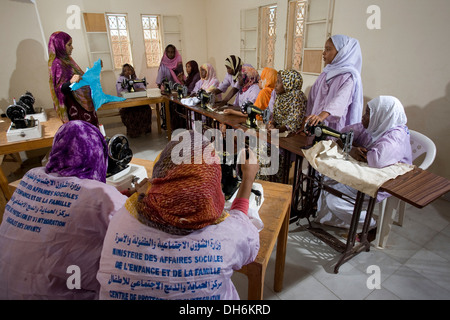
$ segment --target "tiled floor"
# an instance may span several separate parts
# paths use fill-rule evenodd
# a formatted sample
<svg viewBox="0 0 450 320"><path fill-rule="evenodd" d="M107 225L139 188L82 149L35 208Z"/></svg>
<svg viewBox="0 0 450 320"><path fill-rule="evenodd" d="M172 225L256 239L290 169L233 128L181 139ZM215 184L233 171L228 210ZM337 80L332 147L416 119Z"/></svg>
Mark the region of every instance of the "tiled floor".
<svg viewBox="0 0 450 320"><path fill-rule="evenodd" d="M379 300L384 299L404 300L417 299L450 299L450 203L443 199L439 199L423 209L418 209L407 205L403 227L393 225L386 249L371 248L370 252L363 252L340 267L339 274L334 274L333 268L339 257L338 253L294 223L290 225L287 250L283 291L276 294L273 290L273 281L275 258L275 250L269 262L265 280L264 299L312 299L316 300L357 299ZM164 132L158 135L155 122L152 133L129 141L135 157L154 160L168 141ZM247 298L247 280L245 275L234 273L233 280L242 299ZM125 127L120 122L104 125L108 136L118 133L126 133ZM371 270L370 265L380 271L380 288L368 289L376 284L377 273ZM307 224L305 219L302 224Z"/></svg>

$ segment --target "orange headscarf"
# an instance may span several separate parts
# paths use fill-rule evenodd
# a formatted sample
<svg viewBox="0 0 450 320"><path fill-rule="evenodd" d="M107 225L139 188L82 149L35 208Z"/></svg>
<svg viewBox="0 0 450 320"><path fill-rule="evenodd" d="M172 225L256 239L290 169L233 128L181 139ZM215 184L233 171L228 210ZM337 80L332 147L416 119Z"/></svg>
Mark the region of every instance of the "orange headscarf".
<svg viewBox="0 0 450 320"><path fill-rule="evenodd" d="M262 110L266 109L269 103L271 96L273 90L274 90L277 79L277 72L276 70L272 68L268 67L264 68L261 74L261 81L263 82L264 86L262 90L260 92L254 104L256 106Z"/></svg>

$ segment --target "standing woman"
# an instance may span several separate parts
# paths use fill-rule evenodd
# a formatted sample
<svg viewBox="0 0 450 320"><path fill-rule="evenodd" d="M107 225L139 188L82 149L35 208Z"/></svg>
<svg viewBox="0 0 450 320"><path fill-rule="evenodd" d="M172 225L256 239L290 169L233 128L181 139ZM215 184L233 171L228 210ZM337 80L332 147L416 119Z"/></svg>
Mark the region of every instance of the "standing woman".
<svg viewBox="0 0 450 320"><path fill-rule="evenodd" d="M159 89L163 81L166 80L171 81L174 83L181 83L184 79L182 58L175 46L170 43L166 48L159 67L156 82Z"/></svg>
<svg viewBox="0 0 450 320"><path fill-rule="evenodd" d="M73 49L71 36L64 32L57 31L50 36L48 48L49 54L48 69L49 67L49 82L51 94L55 110L59 118L65 123L71 120L81 120L89 122L95 126L99 125L96 111L92 100L90 87L86 86L74 91L71 90L70 85L81 80L84 73L71 56Z"/></svg>
<svg viewBox="0 0 450 320"><path fill-rule="evenodd" d="M308 97L307 116L306 121L313 125L322 122L327 126L339 131L345 126L359 122L362 116L363 104L363 88L361 80L362 55L358 40L352 38L344 35L335 35L326 41L323 55L323 59L326 65L322 73L312 87Z"/></svg>

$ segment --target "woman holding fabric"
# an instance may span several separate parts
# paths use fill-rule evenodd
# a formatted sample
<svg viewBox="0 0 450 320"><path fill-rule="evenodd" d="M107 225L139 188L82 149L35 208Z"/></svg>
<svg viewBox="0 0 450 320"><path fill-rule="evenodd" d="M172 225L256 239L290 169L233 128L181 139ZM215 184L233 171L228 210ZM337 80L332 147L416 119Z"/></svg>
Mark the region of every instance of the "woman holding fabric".
<svg viewBox="0 0 450 320"><path fill-rule="evenodd" d="M63 124L56 133L47 166L32 169L26 173L10 200L6 205L0 230L0 299L98 299L99 285L96 279L103 241L110 219L124 204L127 198L112 186L105 184L108 160L106 141L98 128L85 121L74 120Z"/></svg>
<svg viewBox="0 0 450 320"><path fill-rule="evenodd" d="M335 35L326 41L323 57L326 66L321 74L315 82L309 93L308 100L306 121L311 125L315 125L320 122L340 132L344 126L360 122L362 114L363 106L363 88L361 80L362 55L358 40L349 37L344 35Z"/></svg>
<svg viewBox="0 0 450 320"><path fill-rule="evenodd" d="M346 132L353 130L354 134L353 147L350 152L350 156L359 161L366 162L369 167L378 168L383 168L395 164L399 162L408 164L412 164L412 159L409 130L406 125L407 119L403 106L397 98L389 96L380 96L368 102L365 113L359 123L344 127L342 131ZM337 227L349 228L353 213L354 206L344 199L332 195L326 192L322 192L318 204L317 216L315 221L321 223ZM356 196L357 190L343 184L337 184L334 188L350 196ZM379 202L390 196L387 192L378 192L376 201ZM365 219L366 211L363 210L359 221L361 226ZM375 228L376 222L372 219L370 228ZM365 200L366 207L368 200Z"/></svg>
<svg viewBox="0 0 450 320"><path fill-rule="evenodd" d="M96 126L99 125L97 114L92 100L90 87L86 86L74 91L71 90L70 86L72 83L80 81L84 73L71 56L73 49L71 36L64 32L54 32L50 37L48 46L49 56L48 66L49 70L49 82L51 94L55 110L59 118L65 123L71 120L81 120L89 122Z"/></svg>
<svg viewBox="0 0 450 320"><path fill-rule="evenodd" d="M225 201L221 185L221 167L219 159L210 141L200 135L201 143L196 139L194 131L185 131L170 141L155 164L150 186L130 197L125 206L111 221L104 243L99 271L97 277L101 285L100 299L206 299L211 300L240 299L231 279L233 272L254 260L259 250L259 235L257 229L247 216L250 195L255 175L259 168L251 151L249 160L242 164L242 181L237 195L229 212L224 211ZM182 159L174 159L174 155L179 156L180 148L184 149Z"/></svg>

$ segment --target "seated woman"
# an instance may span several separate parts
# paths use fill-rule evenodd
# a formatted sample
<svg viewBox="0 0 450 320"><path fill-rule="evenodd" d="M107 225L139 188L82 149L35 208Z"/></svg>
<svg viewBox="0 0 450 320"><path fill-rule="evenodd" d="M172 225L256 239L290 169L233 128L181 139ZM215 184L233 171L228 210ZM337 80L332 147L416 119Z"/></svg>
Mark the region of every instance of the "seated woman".
<svg viewBox="0 0 450 320"><path fill-rule="evenodd" d="M242 60L238 57L234 55L231 55L225 59L225 64L227 71L227 73L224 79L220 84L218 88L214 92L214 94L218 95L226 92L231 85L231 89L227 96L221 101L216 104L218 106L224 106L238 93L242 86L239 83L238 78L240 74L242 67Z"/></svg>
<svg viewBox="0 0 450 320"><path fill-rule="evenodd" d="M200 79L200 73L199 69L198 64L196 61L192 60L186 63L186 69L187 75L186 80L182 81L182 83L187 87L189 96L192 93L194 88L196 84Z"/></svg>
<svg viewBox="0 0 450 320"><path fill-rule="evenodd" d="M294 70L282 70L278 72L276 85L275 87L276 97L273 108L273 120L268 127L270 129L278 129L280 133L288 131L291 132L296 132L301 128L304 118L306 110L307 99L302 90L303 79L300 73Z"/></svg>
<svg viewBox="0 0 450 320"><path fill-rule="evenodd" d="M112 186L105 184L108 159L106 141L98 128L85 121L74 120L62 125L55 135L49 161L46 166L32 169L26 173L6 207L0 227L0 299L97 299L100 287L96 277L103 241L110 219L124 204L127 198Z"/></svg>
<svg viewBox="0 0 450 320"><path fill-rule="evenodd" d="M252 67L248 65L244 65L238 79L240 86L242 87L236 96L233 106L238 108L230 109L225 109L224 112L226 114L233 114L244 115L240 110L243 105L248 102L254 103L257 99L258 95L261 90L258 85L259 77L257 70Z"/></svg>
<svg viewBox="0 0 450 320"><path fill-rule="evenodd" d="M121 119L127 130L127 136L131 138L136 138L143 134L150 133L152 124L152 111L149 105L142 105L144 106L139 106L127 108L121 108L119 112ZM129 64L123 64L122 71L117 81L116 86L117 95L121 96L122 92L128 92L128 87L123 88L122 85L123 81L131 79L133 80L137 78L134 68ZM133 87L135 91L145 91L147 87L142 83L134 83Z"/></svg>
<svg viewBox="0 0 450 320"><path fill-rule="evenodd" d="M174 83L181 83L184 78L184 74L183 67L182 58L175 46L170 43L165 49L158 71L156 82L158 88L160 88L164 80L171 81Z"/></svg>
<svg viewBox="0 0 450 320"><path fill-rule="evenodd" d="M234 270L238 270L255 259L259 249L259 233L248 217L249 199L255 175L259 168L251 152L249 160L242 164L243 179L236 198L229 212L224 211L225 201L221 185L221 168L220 161L212 144L205 137L198 143L193 131L185 131L169 142L154 167L151 185L142 193L136 193L131 196L123 209L114 216L109 226L105 240L97 278L101 285L100 299L130 299L131 295L137 299L240 299L231 279ZM173 155L179 155L180 145L183 150L183 156L174 160Z"/></svg>
<svg viewBox="0 0 450 320"><path fill-rule="evenodd" d="M219 81L216 76L216 73L214 68L211 64L207 63L204 63L200 68L200 80L196 83L194 88L192 91L191 95L193 96L197 94L200 90L203 90L207 92L213 92L219 85ZM219 99L222 98L220 94L215 98Z"/></svg>
<svg viewBox="0 0 450 320"><path fill-rule="evenodd" d="M381 168L395 164L400 162L408 164L412 164L412 159L409 130L406 125L407 119L403 106L399 100L390 96L380 96L368 102L365 113L360 123L344 127L342 131L346 132L350 130L354 130L354 136L353 147L350 152L350 156L359 161L367 162L370 167ZM345 200L332 195L326 192L322 192L318 204L318 209L317 216L315 221L320 223L343 228L349 228L352 217L354 206ZM357 191L350 187L342 184L338 184L333 187L348 195L356 195ZM390 195L385 192L378 192L376 201L379 202L388 197ZM367 212L363 209L360 219L360 226L361 228ZM370 226L371 229L375 228L376 222L372 219ZM365 200L365 208L369 200Z"/></svg>
<svg viewBox="0 0 450 320"><path fill-rule="evenodd" d="M307 99L302 90L303 79L300 73L294 70L280 70L277 76L277 80L274 91L276 94L273 109L272 119L267 126L268 129L278 129L280 133L289 134L293 132L297 132L301 127L304 119L306 109ZM274 176L268 177L261 176L260 179L278 182L288 183L288 178L289 170L292 164L293 159L286 160L286 155L284 149L272 148L269 143L267 154L270 154L270 149L275 150L279 150L279 170Z"/></svg>
<svg viewBox="0 0 450 320"><path fill-rule="evenodd" d="M277 71L272 68L267 67L262 70L261 77L259 81L259 87L261 90L254 104L254 105L264 111L268 106L277 81Z"/></svg>
<svg viewBox="0 0 450 320"><path fill-rule="evenodd" d="M326 41L323 57L326 66L321 74L315 82L309 93L306 120L312 125L322 122L327 126L339 131L347 125L358 123L361 119L363 108L363 88L361 78L362 55L358 40L342 35L335 35Z"/></svg>
<svg viewBox="0 0 450 320"><path fill-rule="evenodd" d="M70 85L81 80L84 73L71 56L73 49L71 36L64 32L54 32L50 37L48 46L49 58L48 64L49 68L49 78L50 90L55 110L62 122L65 123L71 120L81 120L89 122L96 126L99 125L97 114L92 100L90 87L86 86L74 91L71 90Z"/></svg>

